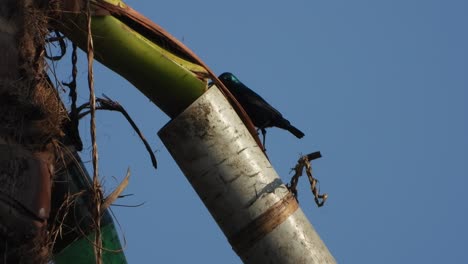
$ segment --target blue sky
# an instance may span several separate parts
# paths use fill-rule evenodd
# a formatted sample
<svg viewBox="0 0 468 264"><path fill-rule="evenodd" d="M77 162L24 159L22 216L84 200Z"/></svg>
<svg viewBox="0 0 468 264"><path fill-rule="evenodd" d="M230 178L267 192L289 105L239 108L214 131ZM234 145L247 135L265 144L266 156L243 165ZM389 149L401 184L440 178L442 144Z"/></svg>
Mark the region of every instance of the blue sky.
<svg viewBox="0 0 468 264"><path fill-rule="evenodd" d="M320 181L321 191L330 194L325 207L316 208L304 177L300 183L300 205L336 259L341 263L468 263L468 205L466 198L468 182L468 71L468 1L444 1L363 1L238 1L234 2L204 1L131 1L126 2L163 27L190 47L217 73L230 71L267 100L306 135L301 141L281 129L269 129L267 139L268 153L273 165L286 182L291 178L290 171L300 154L320 150L324 158L313 162L315 175ZM155 172L139 139L122 117L115 113L98 112L98 141L100 153L100 171L109 192L130 166L132 177L126 192L135 194L117 203L130 205L145 202L143 206L135 208L113 207L127 243L125 252L129 263L241 263L221 232L157 136L157 132L169 119L130 84L106 68L95 64L96 94L104 93L126 107L157 152L159 169ZM83 158L90 161L89 126L87 120L81 124L82 136L86 143ZM86 67L80 63L81 100L87 100ZM60 74L68 81L69 71L68 67Z"/></svg>

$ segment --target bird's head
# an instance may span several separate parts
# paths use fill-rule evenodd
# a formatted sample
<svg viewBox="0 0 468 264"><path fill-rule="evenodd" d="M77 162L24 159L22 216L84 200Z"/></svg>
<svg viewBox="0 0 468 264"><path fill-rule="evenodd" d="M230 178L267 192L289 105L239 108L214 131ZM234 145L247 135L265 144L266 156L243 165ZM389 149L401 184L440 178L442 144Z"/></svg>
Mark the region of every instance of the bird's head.
<svg viewBox="0 0 468 264"><path fill-rule="evenodd" d="M222 73L218 78L224 83L240 83L240 82L233 74L229 72L224 72L226 73Z"/></svg>

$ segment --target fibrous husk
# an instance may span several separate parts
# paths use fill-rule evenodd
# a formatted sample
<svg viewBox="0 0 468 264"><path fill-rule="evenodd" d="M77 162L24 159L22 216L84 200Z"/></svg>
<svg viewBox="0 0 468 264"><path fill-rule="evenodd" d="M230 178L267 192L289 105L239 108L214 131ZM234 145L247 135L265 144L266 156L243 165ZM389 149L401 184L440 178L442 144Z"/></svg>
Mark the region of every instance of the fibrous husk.
<svg viewBox="0 0 468 264"><path fill-rule="evenodd" d="M5 0L0 5L0 52L1 56L0 67L0 248L2 248L0 259L9 263L44 263L48 262L47 231L47 221L49 216L51 183L55 168L56 152L56 143L63 135L61 128L63 122L67 117L66 111L61 108L60 100L47 78L44 57L45 38L47 34L47 18L44 3L49 1L20 0Z"/></svg>

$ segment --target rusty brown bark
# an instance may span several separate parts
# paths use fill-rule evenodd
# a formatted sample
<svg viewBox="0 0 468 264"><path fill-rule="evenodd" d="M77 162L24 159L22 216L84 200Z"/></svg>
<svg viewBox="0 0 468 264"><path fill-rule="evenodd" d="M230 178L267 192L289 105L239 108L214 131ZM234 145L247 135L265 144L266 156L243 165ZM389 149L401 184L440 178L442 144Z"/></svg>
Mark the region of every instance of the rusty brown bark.
<svg viewBox="0 0 468 264"><path fill-rule="evenodd" d="M49 251L47 225L50 209L51 186L52 178L57 167L59 142L63 135L61 125L67 116L54 89L46 79L44 55L44 42L47 31L47 18L45 14L48 0L5 0L0 3L0 74L0 263L46 263L49 258Z"/></svg>

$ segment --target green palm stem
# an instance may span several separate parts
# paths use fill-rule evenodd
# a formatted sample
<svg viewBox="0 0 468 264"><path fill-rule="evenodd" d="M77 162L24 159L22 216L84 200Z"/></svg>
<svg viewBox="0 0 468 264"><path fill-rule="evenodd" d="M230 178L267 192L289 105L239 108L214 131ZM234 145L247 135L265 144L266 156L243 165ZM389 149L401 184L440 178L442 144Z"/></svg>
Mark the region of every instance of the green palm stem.
<svg viewBox="0 0 468 264"><path fill-rule="evenodd" d="M94 46L95 59L125 78L153 102L170 117L174 117L187 107L206 91L208 83L199 79L195 73L207 73L203 67L178 56L160 46L133 29L129 25L110 15L94 15L92 19L92 30ZM86 41L85 18L84 14L63 13L60 21L57 25L58 29L81 48L86 51ZM107 1L122 4L120 1Z"/></svg>

